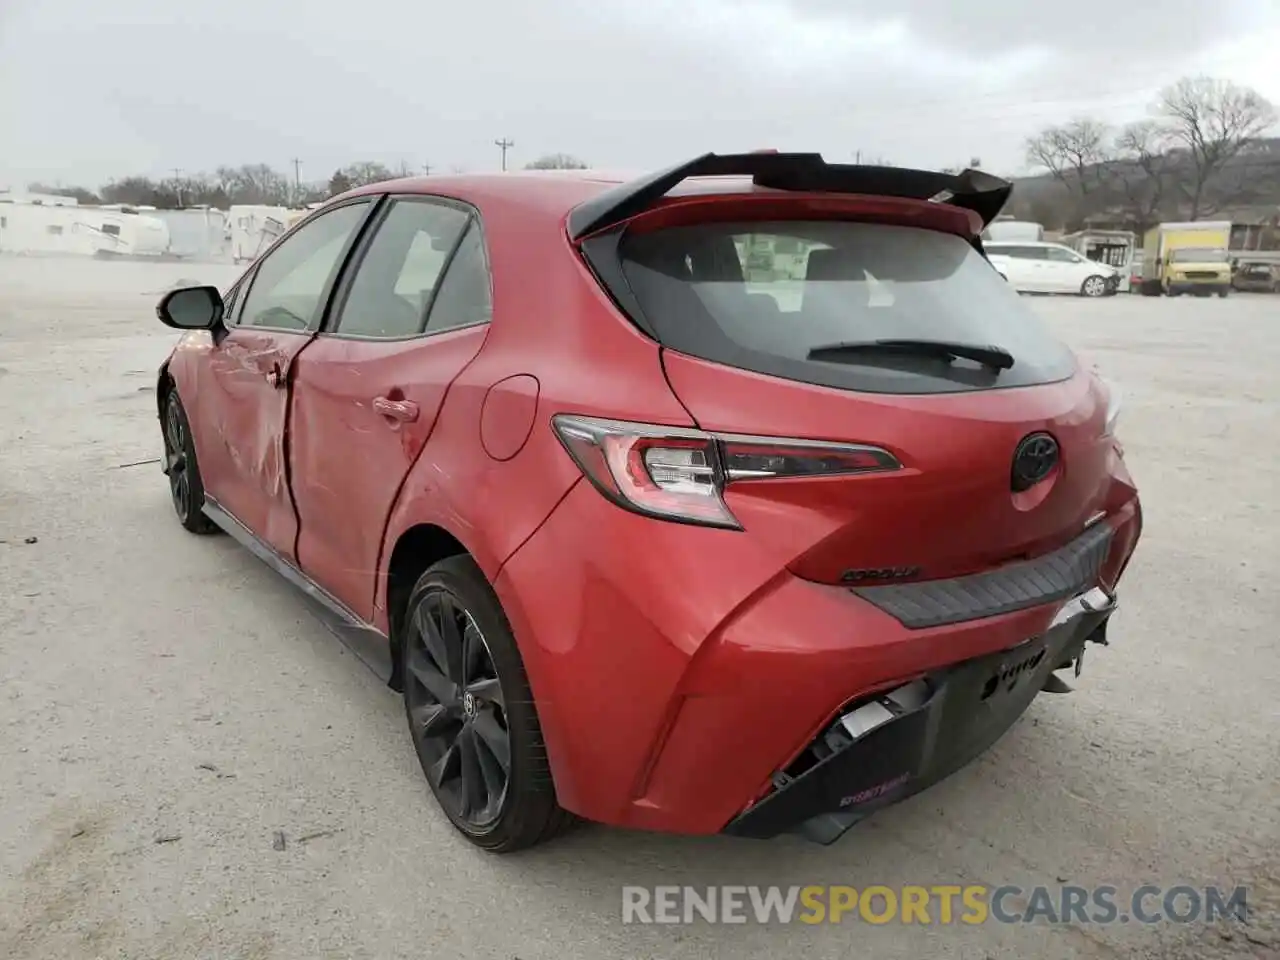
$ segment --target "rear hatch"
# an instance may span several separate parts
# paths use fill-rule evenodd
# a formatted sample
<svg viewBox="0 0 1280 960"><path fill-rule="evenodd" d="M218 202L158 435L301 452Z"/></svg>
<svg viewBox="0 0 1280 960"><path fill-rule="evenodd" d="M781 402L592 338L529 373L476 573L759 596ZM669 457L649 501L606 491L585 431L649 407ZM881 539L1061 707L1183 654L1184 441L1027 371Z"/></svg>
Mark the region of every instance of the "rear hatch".
<svg viewBox="0 0 1280 960"><path fill-rule="evenodd" d="M793 573L818 582L863 584L961 575L1040 555L1075 539L1107 506L1110 489L1107 388L1081 365L963 235L919 226L920 217L867 223L851 218L727 220L722 210L705 222L628 231L617 249L633 305L661 343L670 386L701 429L768 450L775 439L866 445L889 453L891 468L754 479L747 473L726 483L723 500L747 532L776 544Z"/></svg>

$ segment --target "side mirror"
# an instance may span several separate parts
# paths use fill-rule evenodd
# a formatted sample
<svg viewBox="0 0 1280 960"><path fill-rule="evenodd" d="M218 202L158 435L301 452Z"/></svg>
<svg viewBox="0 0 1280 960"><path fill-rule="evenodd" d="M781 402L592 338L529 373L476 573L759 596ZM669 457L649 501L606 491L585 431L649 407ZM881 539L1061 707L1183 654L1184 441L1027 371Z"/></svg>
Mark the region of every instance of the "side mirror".
<svg viewBox="0 0 1280 960"><path fill-rule="evenodd" d="M194 286L171 291L162 298L156 309L158 318L167 326L182 330L212 329L220 325L224 315L224 305L220 292L214 286Z"/></svg>

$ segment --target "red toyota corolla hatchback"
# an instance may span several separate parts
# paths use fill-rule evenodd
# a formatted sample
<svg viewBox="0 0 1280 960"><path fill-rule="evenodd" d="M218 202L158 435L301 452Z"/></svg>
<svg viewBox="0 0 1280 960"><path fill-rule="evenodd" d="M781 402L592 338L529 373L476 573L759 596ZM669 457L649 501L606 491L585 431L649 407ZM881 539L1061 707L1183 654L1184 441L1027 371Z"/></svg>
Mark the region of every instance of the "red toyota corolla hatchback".
<svg viewBox="0 0 1280 960"><path fill-rule="evenodd" d="M818 154L709 155L633 181L582 173L436 177L379 183L336 198L285 234L223 295L209 286L173 291L157 307L162 321L186 332L160 371L157 396L173 503L182 524L196 534L223 529L307 593L338 635L403 695L413 742L434 795L453 824L479 847L506 852L546 839L577 816L625 827L767 838L789 830L829 843L867 815L952 773L999 739L1041 690L1069 690L1055 671L1080 665L1087 642L1104 643L1117 585L1140 535L1141 506L1115 434L1119 398L1050 333L984 259L979 233L1009 199L1010 184L989 176L826 164Z"/></svg>

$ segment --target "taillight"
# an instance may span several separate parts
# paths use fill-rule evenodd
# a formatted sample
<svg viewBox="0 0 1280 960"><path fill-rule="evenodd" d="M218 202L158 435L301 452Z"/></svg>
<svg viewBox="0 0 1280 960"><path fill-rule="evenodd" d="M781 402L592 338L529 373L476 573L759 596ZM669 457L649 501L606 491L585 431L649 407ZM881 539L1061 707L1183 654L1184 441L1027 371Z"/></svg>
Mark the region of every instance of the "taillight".
<svg viewBox="0 0 1280 960"><path fill-rule="evenodd" d="M823 477L891 471L902 465L886 450L864 445L708 433L697 430L561 414L553 418L553 426L564 447L593 485L618 506L651 517L732 529L742 529L722 497L726 486L735 482L806 477Z"/></svg>

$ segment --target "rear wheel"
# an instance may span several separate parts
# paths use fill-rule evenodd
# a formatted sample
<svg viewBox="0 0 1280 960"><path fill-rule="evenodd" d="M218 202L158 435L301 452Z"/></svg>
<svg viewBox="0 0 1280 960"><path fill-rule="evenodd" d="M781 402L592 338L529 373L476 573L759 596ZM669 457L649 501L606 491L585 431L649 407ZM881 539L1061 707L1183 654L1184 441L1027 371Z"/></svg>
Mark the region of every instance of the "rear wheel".
<svg viewBox="0 0 1280 960"><path fill-rule="evenodd" d="M181 525L190 532L198 534L216 533L219 529L202 511L204 503L204 490L188 420L176 389L171 389L166 399L163 427L166 472L169 481L172 503Z"/></svg>
<svg viewBox="0 0 1280 960"><path fill-rule="evenodd" d="M1081 289L1081 295L1088 297L1103 297L1106 293L1106 282L1104 278L1100 276L1095 275L1087 278L1083 283Z"/></svg>
<svg viewBox="0 0 1280 960"><path fill-rule="evenodd" d="M454 827L476 846L503 854L531 846L558 834L575 820L558 805L530 686L507 619L485 577L470 557L456 556L433 565L420 577L407 604L401 649L405 707L413 743L433 794Z"/></svg>
<svg viewBox="0 0 1280 960"><path fill-rule="evenodd" d="M1218 294L1220 298L1226 298L1229 294L1230 291L1227 289L1221 289Z"/></svg>

